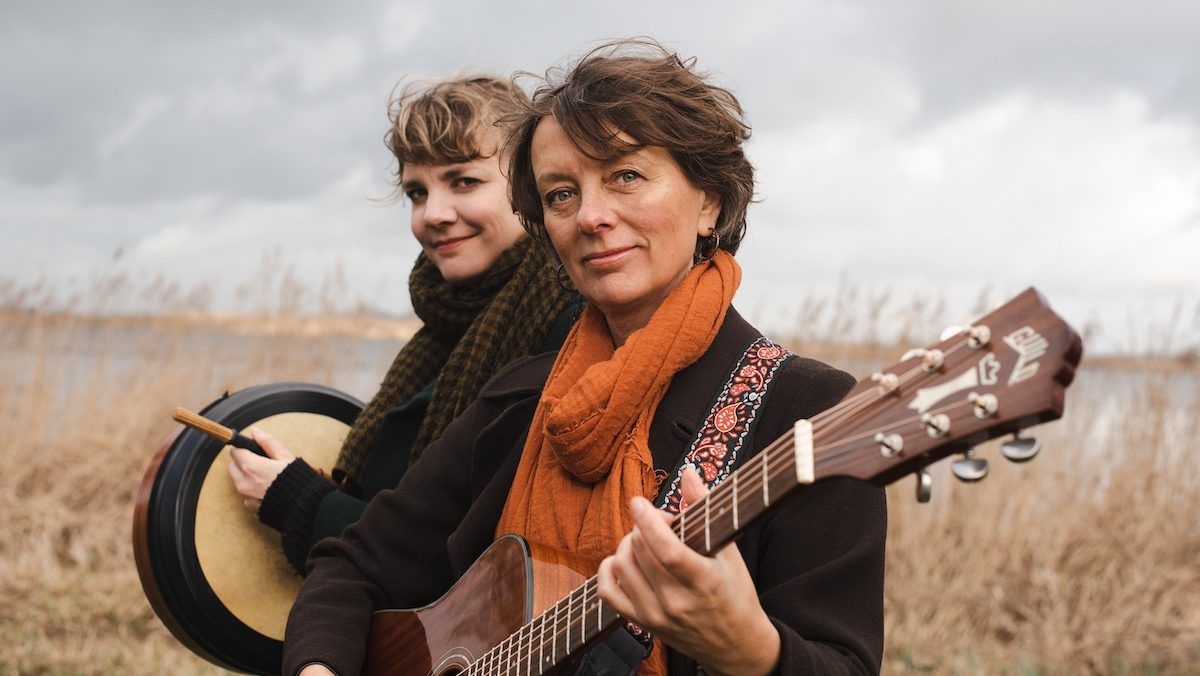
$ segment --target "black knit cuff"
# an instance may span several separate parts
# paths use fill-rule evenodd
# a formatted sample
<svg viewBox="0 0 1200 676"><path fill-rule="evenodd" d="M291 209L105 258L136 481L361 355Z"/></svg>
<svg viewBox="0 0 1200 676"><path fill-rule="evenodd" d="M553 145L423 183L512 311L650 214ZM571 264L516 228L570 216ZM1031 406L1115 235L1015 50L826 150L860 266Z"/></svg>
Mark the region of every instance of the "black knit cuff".
<svg viewBox="0 0 1200 676"><path fill-rule="evenodd" d="M258 514L259 521L278 531L283 531L288 515L299 506L300 502L323 485L332 488L331 484L314 470L302 458L298 458L288 464L269 486L262 499Z"/></svg>
<svg viewBox="0 0 1200 676"><path fill-rule="evenodd" d="M303 459L297 458L280 473L266 491L259 510L259 520L282 534L284 552L289 562L299 573L303 573L317 511L323 498L337 487L312 469Z"/></svg>

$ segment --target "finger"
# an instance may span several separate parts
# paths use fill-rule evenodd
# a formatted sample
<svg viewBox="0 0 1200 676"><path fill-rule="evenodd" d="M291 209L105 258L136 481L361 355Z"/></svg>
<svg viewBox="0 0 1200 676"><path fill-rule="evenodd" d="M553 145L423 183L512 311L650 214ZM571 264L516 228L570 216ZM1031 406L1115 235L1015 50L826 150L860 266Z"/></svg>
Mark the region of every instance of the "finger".
<svg viewBox="0 0 1200 676"><path fill-rule="evenodd" d="M259 457L247 450L235 447L230 447L230 453L231 465L236 465L238 469L244 472L248 470L253 460Z"/></svg>
<svg viewBox="0 0 1200 676"><path fill-rule="evenodd" d="M621 587L613 571L613 556L605 558L600 564L597 575L597 594L604 602L608 604L621 616L635 621L633 604Z"/></svg>
<svg viewBox="0 0 1200 676"><path fill-rule="evenodd" d="M693 587L704 573L706 566L705 558L690 549L646 499L636 496L631 502L631 508L636 526L645 545L644 549L646 554L654 556L663 571L668 572L673 578L689 587ZM695 528L689 524L688 532Z"/></svg>
<svg viewBox="0 0 1200 676"><path fill-rule="evenodd" d="M242 468L235 461L228 463L228 471L233 480L235 485L244 480L246 475Z"/></svg>
<svg viewBox="0 0 1200 676"><path fill-rule="evenodd" d="M630 618L652 629L662 626L665 621L665 615L663 611L662 596L676 586L673 582L670 586L657 586L647 576L633 551L638 529L635 527L634 531L621 540L612 559L613 572L620 585L622 591L632 604L634 615ZM670 581L670 575L660 569L659 573L664 580Z"/></svg>
<svg viewBox="0 0 1200 676"><path fill-rule="evenodd" d="M709 493L709 489L704 481L692 466L686 466L681 473L682 495L684 499L689 505L694 504Z"/></svg>
<svg viewBox="0 0 1200 676"><path fill-rule="evenodd" d="M655 551L646 540L643 529L636 525L628 535L631 545L631 551L642 571L658 594L659 598L663 596L665 586L678 585L675 575L664 562L660 560ZM669 530L673 515L661 510L650 508L646 510L646 519L656 519L662 521L663 526Z"/></svg>
<svg viewBox="0 0 1200 676"><path fill-rule="evenodd" d="M250 432L253 438L265 452L269 458L289 461L295 458L294 456L279 439L269 433L257 428L251 428Z"/></svg>

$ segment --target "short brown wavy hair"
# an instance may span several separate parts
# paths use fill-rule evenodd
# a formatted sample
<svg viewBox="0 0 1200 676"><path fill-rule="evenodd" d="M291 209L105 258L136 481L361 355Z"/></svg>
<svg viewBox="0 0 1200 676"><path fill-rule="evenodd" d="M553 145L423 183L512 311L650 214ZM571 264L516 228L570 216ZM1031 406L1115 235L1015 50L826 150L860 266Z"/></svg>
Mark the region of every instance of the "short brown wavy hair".
<svg viewBox="0 0 1200 676"><path fill-rule="evenodd" d="M388 100L389 129L385 137L385 144L397 160L393 183L398 185L405 163L439 165L467 162L484 156L485 149L481 147L480 131L493 128L499 119L516 114L528 108L529 101L524 92L510 79L484 75L471 75L435 82L411 82Z"/></svg>
<svg viewBox="0 0 1200 676"><path fill-rule="evenodd" d="M535 129L542 119L552 115L578 150L598 162L610 160L643 146L658 146L667 150L693 186L719 196L721 211L716 226L721 248L735 254L746 231L746 211L754 192L754 171L742 148L750 136L750 128L734 93L712 83L709 75L695 72L695 58L685 59L654 40L638 38L611 42L592 50L568 68L548 71L524 112L505 121L510 128L506 143L512 206L533 238L547 244L542 201L532 169L531 145ZM632 144L620 138L621 133L634 140Z"/></svg>

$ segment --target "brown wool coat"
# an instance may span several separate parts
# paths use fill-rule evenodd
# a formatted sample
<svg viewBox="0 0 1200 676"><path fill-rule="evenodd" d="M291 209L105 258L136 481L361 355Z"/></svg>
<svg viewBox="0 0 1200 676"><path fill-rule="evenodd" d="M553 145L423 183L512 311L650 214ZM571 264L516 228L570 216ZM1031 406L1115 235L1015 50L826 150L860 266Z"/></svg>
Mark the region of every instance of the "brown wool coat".
<svg viewBox="0 0 1200 676"><path fill-rule="evenodd" d="M307 578L288 621L283 674L293 674L306 663L321 662L343 675L360 671L370 611L374 609L416 607L438 599L491 543L538 399L555 357L553 353L519 360L498 374L483 390L480 396L407 473L396 490L382 492L341 538L324 540L312 550ZM884 489L851 479L830 479L812 485L747 529L737 542L760 596L761 604L779 631L783 642L779 674L878 674L883 650L883 584L886 513ZM650 443L656 467L672 472L740 355L759 334L732 308L711 347L700 360L677 375L651 423ZM778 372L753 437L743 450L741 462L789 431L795 419L808 418L838 402L854 383L849 375L812 360L796 358ZM674 651L669 656L670 674L694 674L696 664Z"/></svg>

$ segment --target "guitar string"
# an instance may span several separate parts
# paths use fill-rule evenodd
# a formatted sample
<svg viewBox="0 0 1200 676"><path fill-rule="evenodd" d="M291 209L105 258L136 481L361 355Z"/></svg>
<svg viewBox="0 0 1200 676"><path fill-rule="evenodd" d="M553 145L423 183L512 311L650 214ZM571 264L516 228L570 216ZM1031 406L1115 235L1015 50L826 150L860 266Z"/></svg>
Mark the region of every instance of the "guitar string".
<svg viewBox="0 0 1200 676"><path fill-rule="evenodd" d="M776 447L769 452L770 447L747 462L745 469L748 474L752 472L752 467L762 464L764 458L768 459L767 476L767 482L783 473L791 471L787 466L793 455L787 453L778 453L784 448L791 445L790 440L784 443L771 445ZM584 607L583 616L591 612L587 607L596 594L596 578L592 577L580 587L583 591L580 604ZM819 450L827 451L820 456L825 459L831 459L841 456L858 449L850 448L843 451L830 453L831 448L836 448L852 442L844 440L831 447L827 447ZM529 622L529 641L533 642L534 623L541 629L540 640L544 641L545 628L541 625L546 621L546 613ZM890 431L896 428L914 424L917 421L904 421L881 427L879 431ZM730 495L729 498L715 502L707 506L709 510L728 505L732 498ZM958 402L931 412L940 413L970 403L968 402ZM901 436L919 435L925 431L921 427L906 433ZM554 611L556 619L561 609L561 602L550 608ZM725 492L708 494L715 498L723 498ZM871 436L878 430L873 430L868 433L860 434L859 438ZM675 535L682 538L682 530L674 528ZM552 640L556 640L560 632L556 630L552 634ZM520 631L512 637L520 641ZM678 520L673 522L673 526L681 525ZM698 510L702 502L697 502L695 506ZM695 550L702 550L697 542ZM575 591L568 595L568 602ZM530 652L535 647L530 645ZM597 596L595 600L602 603ZM708 502L707 496L703 501ZM684 542L689 542L685 537ZM570 629L565 630L569 633Z"/></svg>
<svg viewBox="0 0 1200 676"><path fill-rule="evenodd" d="M516 632L499 645L503 645L514 640L518 643L517 649L518 661L532 668L532 655L535 649L542 655L545 648L546 633L545 624L552 611L556 619L555 626L551 631L551 641L556 642L558 636L564 632L557 627L557 618L562 609L563 601L560 601ZM592 611L593 602L598 605L597 609L602 613L605 605L598 595L598 578L594 576L586 581L563 600L572 605L574 596L580 592L581 617L586 618ZM770 459L767 472L771 479L790 471L786 465L791 456L785 453L781 453ZM919 435L925 432L921 427L904 433L903 436ZM942 408L943 411L962 406L970 402L958 402ZM892 429L915 424L912 420L891 425ZM552 665L557 664L558 656L552 642ZM586 633L586 621L579 633L581 639ZM605 628L598 620L596 635ZM542 673L541 668L545 666L539 658L538 665L538 673ZM521 648L525 648L525 660L520 660ZM565 630L569 636L570 628L574 623L568 624ZM701 551L698 541L692 549ZM569 655L571 649L571 645L568 641L567 646ZM695 503L697 510L703 502ZM765 454L759 454L755 459L761 458ZM490 655L495 649L484 655ZM685 537L684 542L690 543Z"/></svg>
<svg viewBox="0 0 1200 676"><path fill-rule="evenodd" d="M566 601L572 603L572 597L581 590L580 602L583 618L592 612L593 603L599 604L601 612L605 603L598 597L598 578L592 577L568 595ZM768 466L768 476L773 479L790 470L786 467L790 454L778 454ZM537 640L533 636L534 632L530 630L528 641L533 644L529 646L530 655L534 650L543 651L546 637L544 627L540 624ZM552 611L555 618L563 610L561 601L529 624L531 625L543 621ZM569 633L574 623L572 622L563 630L556 628L552 630L551 640L555 641L565 631ZM905 421L889 426L893 429L915 424L914 421ZM925 429L918 428L904 433L904 436L921 435ZM943 408L943 410L962 406L968 402L959 402ZM553 663L557 663L557 651L552 651ZM698 541L693 549L701 551ZM586 634L586 630L580 630L581 639ZM597 633L603 629L597 622ZM568 655L571 649L571 644L567 642ZM703 503L697 501L696 508ZM684 543L689 543L691 539L685 539ZM699 539L698 533L694 538ZM762 457L761 453L756 459ZM681 533L676 532L677 537Z"/></svg>
<svg viewBox="0 0 1200 676"><path fill-rule="evenodd" d="M743 469L748 476L760 471L764 458L767 463L767 482L792 471L790 463L794 456L791 452L793 445L789 439L777 445L769 451L766 449L747 462ZM909 420L889 424L861 434L855 440L844 440L815 449L814 456L822 461L831 461L861 450L861 440L872 437L875 433L895 431L909 425L923 425L920 421ZM723 489L718 488L729 482L729 478L700 501L688 507L689 512L693 507L699 510L701 505L708 501L710 495L714 500L707 509L728 509L732 503L732 489ZM952 404L930 410L935 414L948 412L963 406L969 406L971 402L956 402ZM901 434L902 438L907 437L918 437L926 432L923 426ZM742 469L732 474L730 478L742 474ZM682 531L675 529L677 535L682 536ZM678 520L672 524L678 524Z"/></svg>
<svg viewBox="0 0 1200 676"><path fill-rule="evenodd" d="M814 430L814 441L820 432L856 415L869 406L893 394L881 394L871 389L867 390L815 416L810 420L815 426L818 422L823 423L820 430ZM768 445L763 451L747 462L743 469L748 475L753 467L759 467L765 459L768 463L765 474L767 482L787 471L787 461L791 459L791 454L778 452L792 444L790 437L786 436ZM562 600L496 646L497 649L515 639L519 644L523 628L529 627L529 643L533 642L534 624L540 629L539 650L544 649L545 625L547 615L552 609L555 623L551 633L552 641L556 642L559 634L558 621ZM597 603L604 604L596 595L597 578L593 577L577 588L583 590L580 600L583 611L580 616L586 617L590 611L587 607L594 596ZM733 496L726 496L727 491L709 494L695 506L708 503L710 495L718 501L706 505L705 510L729 506ZM898 376L897 388L911 381L913 376L932 372L919 365ZM831 460L856 449L851 448L837 453L829 453L831 449L851 443L851 440L843 440L833 446L820 449L827 452L820 457ZM898 423L860 434L856 439L871 436L876 432L911 424L911 421ZM682 518L672 522L674 533L686 542L682 532ZM944 350L944 357L949 357L967 342L963 341ZM573 590L566 598L568 606L577 590ZM565 629L567 636L564 640L569 641L571 622ZM557 654L552 643L552 654L556 662ZM909 433L918 435L924 430L918 429ZM485 658L493 654L494 648L485 654ZM961 402L943 409L952 408L962 404ZM532 655L532 644L526 658ZM680 526L678 530L673 527Z"/></svg>
<svg viewBox="0 0 1200 676"><path fill-rule="evenodd" d="M544 623L552 610L556 619L563 607L561 601L546 612L526 625L529 629L525 642L528 643L527 663L531 665L532 651L536 649L540 652L544 651L545 635ZM777 453L769 456L765 452L755 456L754 460L759 460L765 456L769 461L767 471L768 481L781 475L793 471L787 466L792 457L789 453ZM603 606L603 601L598 598L598 579L593 577L578 588L583 592L580 599L582 610L581 616L585 617L592 611L589 607L593 601ZM893 430L915 424L919 421L902 421L881 429ZM936 410L943 412L969 404L969 402L958 402ZM924 432L923 428L919 428L905 432L901 436L918 436ZM821 455L826 458L838 457L856 449L851 448L841 452ZM551 632L551 640L555 641L562 632L556 628ZM699 540L698 532L693 538L684 538L684 542L691 544L692 539ZM566 599L569 604L576 591L572 591ZM700 543L696 542L693 550L702 551ZM522 639L520 631L511 638ZM682 537L681 532L673 528L677 537ZM553 651L554 662L557 663L557 652ZM696 502L694 508L699 509L702 502ZM841 442L834 447L843 446L846 442ZM719 508L722 504L718 502L713 504ZM718 494L708 494L715 497L722 497ZM538 638L534 639L535 630L538 634ZM751 463L747 462L747 471ZM566 630L569 634L570 624ZM713 509L712 504L707 509ZM586 632L580 631L581 635ZM672 524L677 525L678 521Z"/></svg>
<svg viewBox="0 0 1200 676"><path fill-rule="evenodd" d="M794 448L792 435L786 435L768 445L758 454L746 462L742 469L730 476L744 474L748 476L761 467L763 459L783 454L782 451L790 451ZM861 411L866 407L857 406L854 411L842 416L837 420L826 423L819 414L810 421L815 424L822 423L820 429L814 429L813 435L814 441L819 438L825 436L822 432L826 432L835 424L842 423ZM830 452L832 448L838 448L851 440L844 439L833 445L822 448L821 458L827 460L842 457L840 452ZM722 499L724 491L719 495L715 491L709 495L718 495L718 501L710 505L708 509L717 508L729 508L732 503L732 496ZM902 375L897 387L912 380L912 374L932 373L919 366ZM868 404L877 403L890 395L881 395L869 390L861 394L873 399ZM856 441L861 438L872 437L878 432L888 431L886 426L863 433L852 439ZM948 357L965 343L948 347L944 355ZM766 482L770 482L772 469L768 469ZM933 414L944 412L941 408L929 412ZM682 532L675 533L682 536Z"/></svg>
<svg viewBox="0 0 1200 676"><path fill-rule="evenodd" d="M827 410L830 415L819 414L811 420L814 424L819 420L829 427L855 415L862 410L899 391L900 386L910 383L914 376L936 373L927 369L919 362L911 369L898 376L896 388L886 394L880 394L876 388L869 388L849 399ZM949 370L944 362L968 342L964 341L947 347L943 354L943 363L942 370Z"/></svg>
<svg viewBox="0 0 1200 676"><path fill-rule="evenodd" d="M852 417L871 405L891 396L890 393L882 395L872 389L868 389L858 395L842 402L809 420L815 427L820 423L820 429L814 429L813 435L814 441L827 429ZM752 469L761 466L761 459L789 446L792 436L786 435L768 445L758 454L746 462L738 473L750 474ZM916 376L932 372L919 365L898 376L897 389L902 385L907 384ZM963 342L947 347L943 357L948 357L967 343ZM835 416L833 420L826 420L831 416Z"/></svg>

